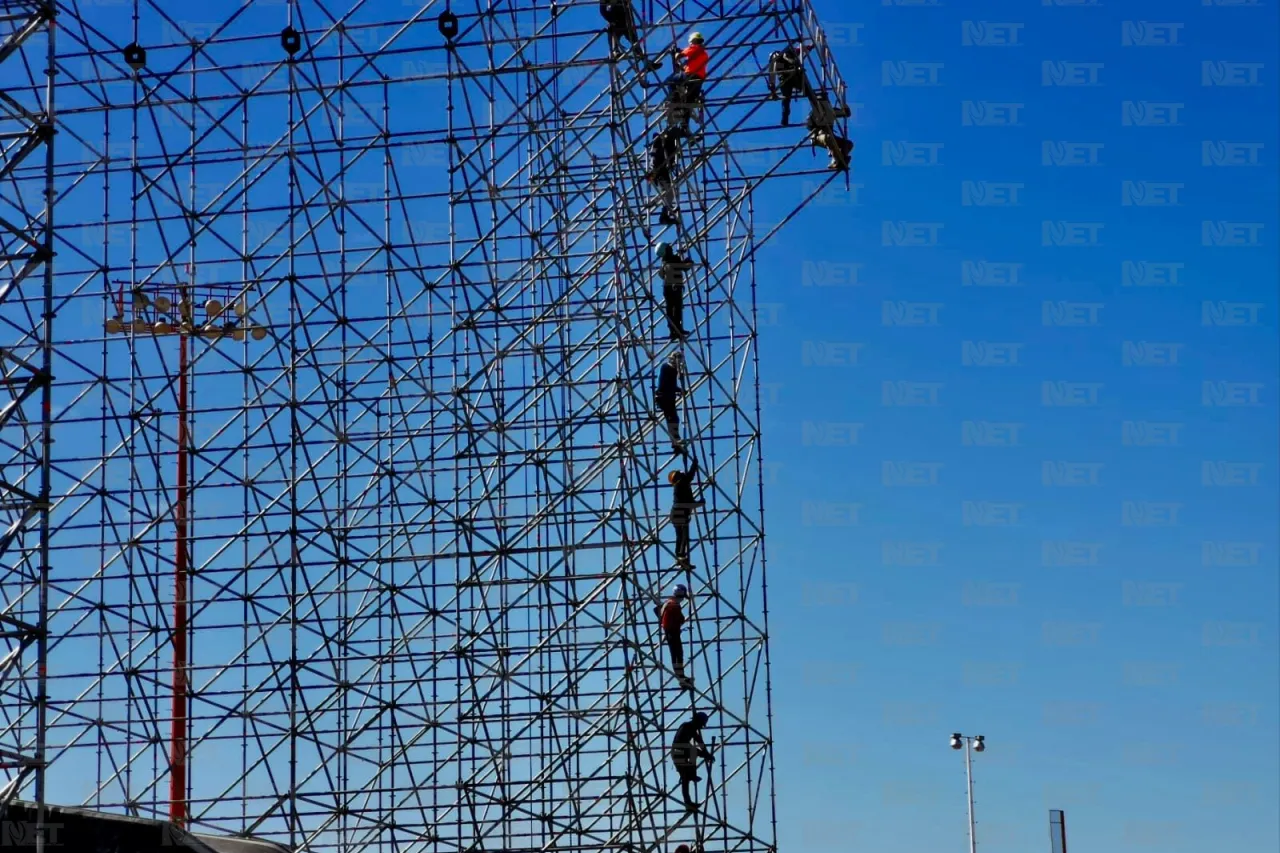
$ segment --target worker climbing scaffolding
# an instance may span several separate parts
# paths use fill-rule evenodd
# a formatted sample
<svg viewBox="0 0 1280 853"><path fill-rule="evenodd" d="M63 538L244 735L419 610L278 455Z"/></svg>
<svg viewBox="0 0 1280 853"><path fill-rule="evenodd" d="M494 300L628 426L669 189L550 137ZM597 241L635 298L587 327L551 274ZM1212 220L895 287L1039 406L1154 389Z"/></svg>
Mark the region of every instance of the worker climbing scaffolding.
<svg viewBox="0 0 1280 853"><path fill-rule="evenodd" d="M670 339L674 341L684 339L688 334L683 325L683 304L685 285L685 273L692 269L693 265L690 259L678 252L668 242L660 242L655 251L660 264L660 274L663 284L663 301Z"/></svg>
<svg viewBox="0 0 1280 853"><path fill-rule="evenodd" d="M671 658L672 669L681 688L693 689L692 679L686 676L684 668L684 649L682 637L682 629L686 620L681 605L688 597L687 587L683 584L679 584L674 589L671 595L661 606L658 611L660 627Z"/></svg>
<svg viewBox="0 0 1280 853"><path fill-rule="evenodd" d="M703 88L708 76L709 55L702 34L696 31L690 34L685 49L673 48L673 62L676 70L667 82L668 94L668 112L672 126L680 127L687 130L690 118L696 113L702 104Z"/></svg>
<svg viewBox="0 0 1280 853"><path fill-rule="evenodd" d="M706 747L700 734L710 718L703 712L695 712L691 719L679 726L672 741L670 754L681 784L681 793L686 809L693 811L698 808L698 803L693 799L690 789L691 783L701 781L702 777L698 775L698 760L704 760L709 766L714 757L712 751Z"/></svg>
<svg viewBox="0 0 1280 853"><path fill-rule="evenodd" d="M792 43L782 50L770 54L766 71L766 78L771 100L781 99L781 122L783 126L789 126L792 100L797 93L806 98L811 97L803 63L805 47L802 43Z"/></svg>
<svg viewBox="0 0 1280 853"><path fill-rule="evenodd" d="M640 57L642 52L635 13L630 0L600 0L599 7L600 14L607 24L607 34L609 42L611 59L621 58L628 50ZM630 44L630 48L623 48L623 39Z"/></svg>
<svg viewBox="0 0 1280 853"><path fill-rule="evenodd" d="M806 123L810 138L815 146L826 148L830 155L828 168L841 171L848 171L850 164L850 158L855 143L839 135L834 128L836 118L846 118L851 114L847 104L835 109L825 91L817 94L811 99L812 109Z"/></svg>
<svg viewBox="0 0 1280 853"><path fill-rule="evenodd" d="M683 367L683 355L678 351L671 355L659 370L657 382L654 391L654 404L664 418L668 435L671 441L673 452L684 453L685 445L680 436L679 419L677 404L679 398L683 393L680 378Z"/></svg>
<svg viewBox="0 0 1280 853"><path fill-rule="evenodd" d="M681 128L673 126L665 129L656 135L649 145L648 152L648 169L645 175L658 191L660 206L659 225L678 225L680 213L676 183L676 173L680 152L680 139L688 137L688 132Z"/></svg>
<svg viewBox="0 0 1280 853"><path fill-rule="evenodd" d="M693 484L699 469L698 461L695 455L688 470L672 470L667 478L673 489L673 501L669 516L675 531L675 554L677 563L686 568L693 568L690 559L690 528L693 512L697 508L704 505L706 500L695 498Z"/></svg>

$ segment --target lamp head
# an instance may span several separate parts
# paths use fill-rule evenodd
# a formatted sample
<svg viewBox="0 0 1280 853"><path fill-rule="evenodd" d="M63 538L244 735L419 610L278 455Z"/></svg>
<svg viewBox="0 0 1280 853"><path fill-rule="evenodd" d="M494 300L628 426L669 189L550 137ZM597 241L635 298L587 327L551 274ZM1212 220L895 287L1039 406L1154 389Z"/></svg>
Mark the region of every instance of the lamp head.
<svg viewBox="0 0 1280 853"><path fill-rule="evenodd" d="M960 733L955 733L951 736L951 740L950 742L951 748L958 750L963 747L963 741Z"/></svg>
<svg viewBox="0 0 1280 853"><path fill-rule="evenodd" d="M974 751L981 752L985 750L984 736L979 735L975 737Z"/></svg>

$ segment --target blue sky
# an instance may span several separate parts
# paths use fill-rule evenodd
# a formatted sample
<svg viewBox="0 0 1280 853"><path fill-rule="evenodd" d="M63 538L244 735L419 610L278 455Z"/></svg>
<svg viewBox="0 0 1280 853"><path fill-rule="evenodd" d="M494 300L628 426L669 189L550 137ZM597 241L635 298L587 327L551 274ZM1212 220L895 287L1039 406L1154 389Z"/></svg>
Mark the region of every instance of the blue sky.
<svg viewBox="0 0 1280 853"><path fill-rule="evenodd" d="M1277 18L1276 3L1028 2L847 4L815 0L858 109L852 190L826 193L769 250L760 265L769 537L781 847L895 853L965 849L964 759L946 745L951 731L986 735L989 749L974 759L979 847L990 852L1048 850L1047 809L1065 808L1072 848L1097 852L1277 849L1277 694Z"/></svg>

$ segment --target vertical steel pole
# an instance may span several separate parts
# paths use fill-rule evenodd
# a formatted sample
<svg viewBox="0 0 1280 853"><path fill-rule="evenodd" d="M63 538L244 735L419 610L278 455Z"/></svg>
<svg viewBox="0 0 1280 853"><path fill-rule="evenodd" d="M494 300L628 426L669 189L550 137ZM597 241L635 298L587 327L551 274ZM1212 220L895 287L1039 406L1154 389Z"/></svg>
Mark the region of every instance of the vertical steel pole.
<svg viewBox="0 0 1280 853"><path fill-rule="evenodd" d="M37 659L37 697L35 761L35 853L45 853L49 846L47 842L46 783L47 750L49 611L49 588L51 571L50 524L51 509L53 340L52 323L56 313L54 305L55 287L54 265L55 231L54 210L58 192L54 180L56 168L55 144L56 40L56 6L51 2L42 5L38 13L47 19L47 45L45 95L45 127L41 129L45 136L45 220L40 242L44 255L41 342L41 453L38 503L40 563L39 567Z"/></svg>
<svg viewBox="0 0 1280 853"><path fill-rule="evenodd" d="M973 788L971 766L971 750L972 738L965 737L966 780L967 786L968 815L969 829L969 853L976 853L976 839L974 813Z"/></svg>
<svg viewBox="0 0 1280 853"><path fill-rule="evenodd" d="M180 304L180 313L184 315L179 324L180 351L179 355L177 487L175 514L176 540L174 612L173 625L173 685L171 747L170 819L177 826L184 827L186 818L186 803L187 653L188 592L187 446L189 439L187 426L188 368L188 337L186 333L187 317L194 314L194 305ZM189 292L183 303L192 299Z"/></svg>

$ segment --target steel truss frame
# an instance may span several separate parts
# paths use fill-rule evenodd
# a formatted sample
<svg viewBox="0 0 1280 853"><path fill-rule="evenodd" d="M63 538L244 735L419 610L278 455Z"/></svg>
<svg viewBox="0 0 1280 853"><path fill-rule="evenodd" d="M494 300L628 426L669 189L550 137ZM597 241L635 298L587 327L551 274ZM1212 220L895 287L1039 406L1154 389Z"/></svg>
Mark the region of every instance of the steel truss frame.
<svg viewBox="0 0 1280 853"><path fill-rule="evenodd" d="M103 8L59 3L59 155L44 172L18 165L13 180L48 178L61 213L56 271L44 265L59 337L37 322L57 360L51 415L60 453L42 469L51 482L48 712L29 701L29 720L47 718L52 799L277 840L301 851L652 850L680 839L747 853L775 848L753 254L807 199L758 229L753 194L765 183L816 175L811 195L836 176L816 168L802 131L771 130L760 70L769 52L796 38L812 39L809 79L844 104L845 91L811 7L746 0L638 2L650 56L697 25L716 57L698 141L686 145L677 186L685 216L679 230L650 226L656 199L644 179L644 143L666 122L662 88L632 57L611 61L596 5L503 0L473 4L206 0L193 24L151 0ZM691 252L683 430L703 464L705 506L696 516L693 569L675 567L666 520L670 455L650 398L654 371L675 345L667 340L650 246L661 235ZM685 813L665 753L671 730L694 709L712 711L719 760L702 784L702 812ZM653 604L677 580L694 590L688 651L695 692L678 691L657 643ZM31 726L0 717L0 740L32 750ZM26 587L44 589L43 562L31 556ZM18 600L16 575L0 580L5 602ZM42 675L27 657L14 670L28 679ZM436 22L448 10L457 32Z"/></svg>
<svg viewBox="0 0 1280 853"><path fill-rule="evenodd" d="M0 349L0 547L0 775L0 827L5 826L6 808L20 790L30 787L39 803L33 828L36 850L45 849L46 725L50 519L51 390L53 298L54 203L54 8L41 0L5 0L0 3L0 208L0 324L4 337Z"/></svg>

